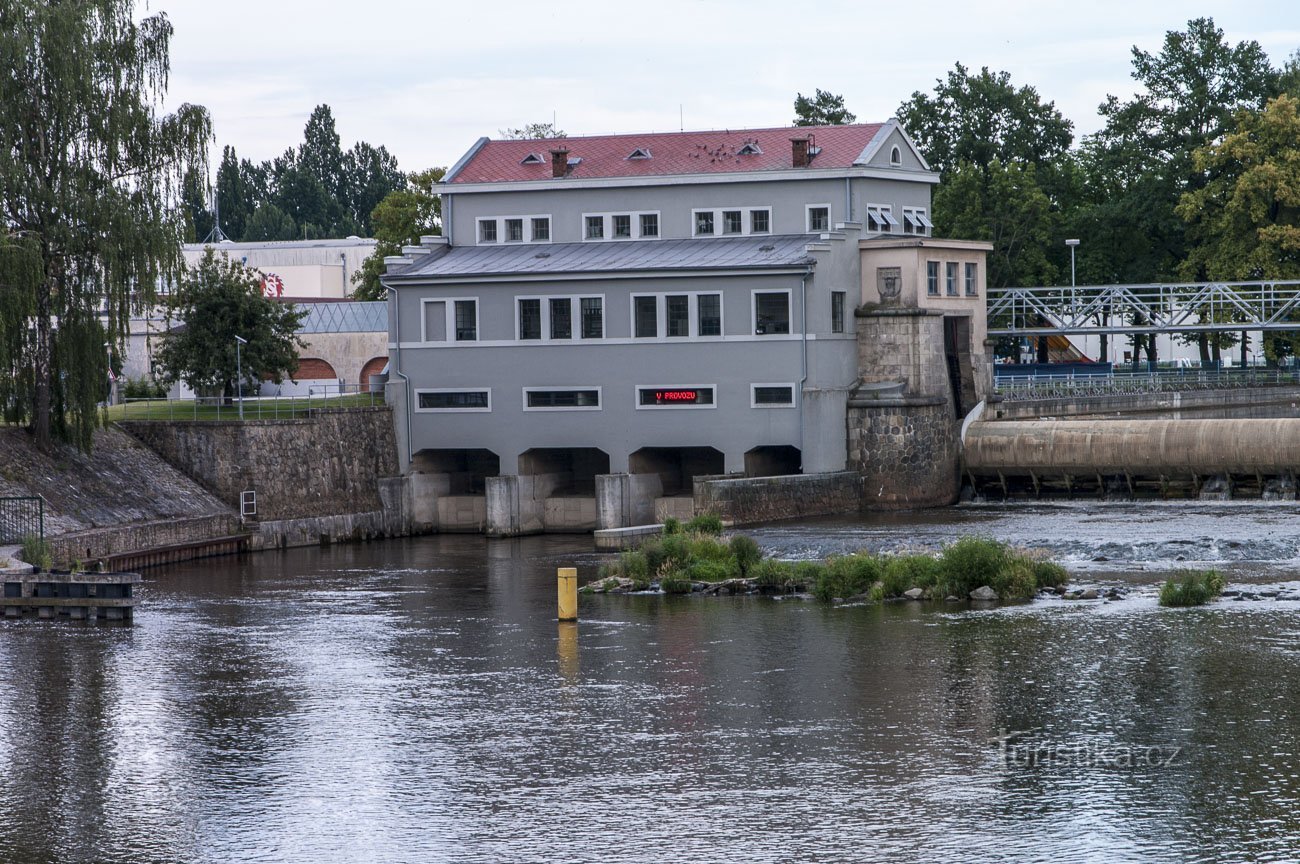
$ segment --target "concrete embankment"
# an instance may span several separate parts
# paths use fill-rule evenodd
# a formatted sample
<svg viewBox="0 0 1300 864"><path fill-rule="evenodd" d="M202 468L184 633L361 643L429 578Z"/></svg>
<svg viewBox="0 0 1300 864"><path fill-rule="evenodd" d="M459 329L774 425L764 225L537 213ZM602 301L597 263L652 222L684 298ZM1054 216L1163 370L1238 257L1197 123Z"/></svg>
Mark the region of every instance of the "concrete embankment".
<svg viewBox="0 0 1300 864"><path fill-rule="evenodd" d="M971 423L964 440L964 471L978 488L998 485L1007 493L1015 480L1022 488L1026 479L1036 493L1046 484L1064 484L1067 491L1134 492L1144 483L1167 493L1186 490L1204 494L1207 480L1216 479L1216 493L1254 484L1258 493L1274 497L1294 496L1294 476L1300 469L1300 418L1274 419L1088 420L987 421Z"/></svg>

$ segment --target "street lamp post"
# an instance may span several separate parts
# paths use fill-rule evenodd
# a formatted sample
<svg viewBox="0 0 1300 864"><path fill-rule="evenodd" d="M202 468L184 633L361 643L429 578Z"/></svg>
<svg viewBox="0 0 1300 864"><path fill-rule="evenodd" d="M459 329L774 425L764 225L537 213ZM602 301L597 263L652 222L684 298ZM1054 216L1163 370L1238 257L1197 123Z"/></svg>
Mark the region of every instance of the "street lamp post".
<svg viewBox="0 0 1300 864"><path fill-rule="evenodd" d="M236 383L238 396L238 405L239 417L241 421L244 419L242 385L242 361L241 350L242 344L247 344L247 340L235 334L237 353L237 379Z"/></svg>
<svg viewBox="0 0 1300 864"><path fill-rule="evenodd" d="M1076 280L1075 259L1075 249L1080 243L1080 239L1066 239L1065 244L1070 248L1071 258L1071 296L1070 307L1072 317L1077 311ZM1103 341L1106 337L1102 336Z"/></svg>

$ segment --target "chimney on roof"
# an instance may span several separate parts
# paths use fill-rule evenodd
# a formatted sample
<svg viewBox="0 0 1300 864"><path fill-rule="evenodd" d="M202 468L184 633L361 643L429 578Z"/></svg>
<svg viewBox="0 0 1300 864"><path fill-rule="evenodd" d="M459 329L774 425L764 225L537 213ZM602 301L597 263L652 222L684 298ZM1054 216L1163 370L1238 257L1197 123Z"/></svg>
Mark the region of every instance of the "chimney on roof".
<svg viewBox="0 0 1300 864"><path fill-rule="evenodd" d="M810 161L809 150L810 139L808 136L791 138L792 148L792 167L799 168L807 167Z"/></svg>
<svg viewBox="0 0 1300 864"><path fill-rule="evenodd" d="M551 156L552 174L554 178L560 178L565 177L568 169L568 152L567 148L561 147L549 151Z"/></svg>

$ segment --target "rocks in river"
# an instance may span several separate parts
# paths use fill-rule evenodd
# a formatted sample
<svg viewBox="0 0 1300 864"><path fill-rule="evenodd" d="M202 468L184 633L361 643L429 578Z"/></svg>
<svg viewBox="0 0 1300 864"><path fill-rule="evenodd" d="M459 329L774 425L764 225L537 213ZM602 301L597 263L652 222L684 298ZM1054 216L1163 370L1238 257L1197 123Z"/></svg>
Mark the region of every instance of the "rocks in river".
<svg viewBox="0 0 1300 864"><path fill-rule="evenodd" d="M970 599L980 601L998 601L998 594L992 588L986 585L975 589L969 593Z"/></svg>
<svg viewBox="0 0 1300 864"><path fill-rule="evenodd" d="M903 597L909 600L922 600L926 592L923 589L914 587L903 592Z"/></svg>
<svg viewBox="0 0 1300 864"><path fill-rule="evenodd" d="M1094 588L1085 589L1080 595L1078 599L1087 600L1094 600L1099 598L1099 592Z"/></svg>
<svg viewBox="0 0 1300 864"><path fill-rule="evenodd" d="M961 598L954 595L949 595L945 598L945 602L961 602Z"/></svg>

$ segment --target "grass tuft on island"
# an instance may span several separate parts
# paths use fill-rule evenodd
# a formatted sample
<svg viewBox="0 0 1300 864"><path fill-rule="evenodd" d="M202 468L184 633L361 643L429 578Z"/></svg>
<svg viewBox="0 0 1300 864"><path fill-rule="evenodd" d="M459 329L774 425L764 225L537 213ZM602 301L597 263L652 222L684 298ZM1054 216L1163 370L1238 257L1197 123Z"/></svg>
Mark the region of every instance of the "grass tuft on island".
<svg viewBox="0 0 1300 864"><path fill-rule="evenodd" d="M852 601L880 602L889 598L965 599L981 588L994 595L981 599L1023 600L1032 598L1039 590L1064 585L1069 577L1063 566L990 538L964 537L946 546L940 553L878 554L862 552L816 561L787 561L762 558L760 546L751 538L738 534L726 540L719 537L723 525L713 516L700 516L682 526L673 519L665 523L664 535L620 555L617 560L602 566L599 579L582 589L588 593L648 591L656 587L667 594L710 593L751 593L786 594L807 592L823 602Z"/></svg>
<svg viewBox="0 0 1300 864"><path fill-rule="evenodd" d="M1166 607L1187 607L1205 605L1222 594L1225 586L1225 578L1216 570L1188 570L1176 571L1162 586L1159 596L1159 605Z"/></svg>

